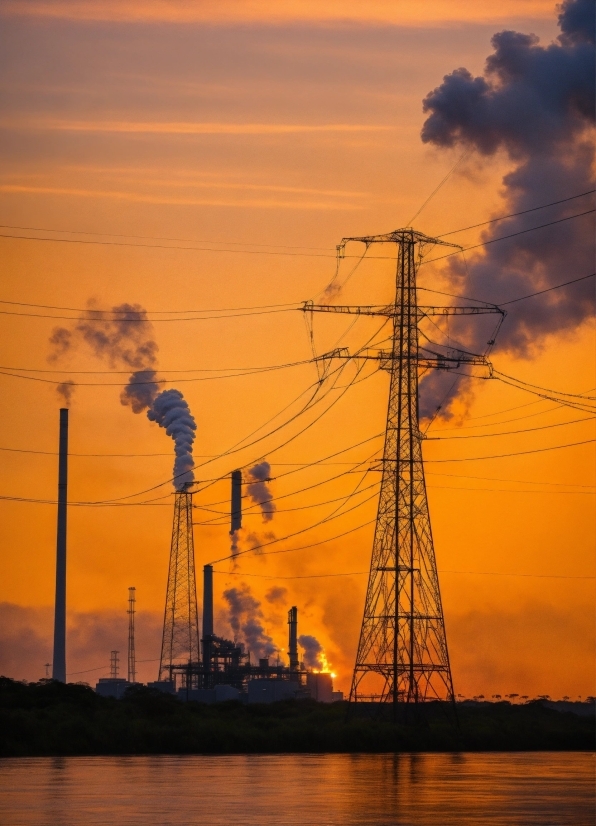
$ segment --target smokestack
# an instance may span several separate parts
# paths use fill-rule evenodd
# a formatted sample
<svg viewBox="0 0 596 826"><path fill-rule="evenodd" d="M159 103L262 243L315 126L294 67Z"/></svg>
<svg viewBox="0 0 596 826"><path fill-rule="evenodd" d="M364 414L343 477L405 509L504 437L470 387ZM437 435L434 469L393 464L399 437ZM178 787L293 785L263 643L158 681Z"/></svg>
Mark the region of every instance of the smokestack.
<svg viewBox="0 0 596 826"><path fill-rule="evenodd" d="M298 633L298 611L296 605L290 608L288 614L289 636L289 644L288 648L289 652L289 663L290 671L297 671L299 667L298 650L298 645L297 641Z"/></svg>
<svg viewBox="0 0 596 826"><path fill-rule="evenodd" d="M213 566L208 564L204 566L203 595L203 637L205 638L213 635Z"/></svg>
<svg viewBox="0 0 596 826"><path fill-rule="evenodd" d="M241 528L242 520L242 471L238 469L231 472L231 529L230 533L233 534Z"/></svg>
<svg viewBox="0 0 596 826"><path fill-rule="evenodd" d="M56 579L54 629L53 661L52 678L61 682L66 683L66 562L67 540L67 477L68 455L68 416L69 412L67 408L60 408L59 444L58 503L57 526Z"/></svg>
<svg viewBox="0 0 596 826"><path fill-rule="evenodd" d="M129 587L129 605L128 609L129 621L128 656L128 671L127 678L129 683L134 683L136 680L136 664L135 641L135 615L136 587Z"/></svg>

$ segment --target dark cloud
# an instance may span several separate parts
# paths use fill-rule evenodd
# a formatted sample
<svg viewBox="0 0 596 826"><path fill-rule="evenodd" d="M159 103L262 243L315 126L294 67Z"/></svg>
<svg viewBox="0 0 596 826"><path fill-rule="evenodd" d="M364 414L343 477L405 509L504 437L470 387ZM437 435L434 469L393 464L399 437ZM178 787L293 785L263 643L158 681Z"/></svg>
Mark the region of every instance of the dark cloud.
<svg viewBox="0 0 596 826"><path fill-rule="evenodd" d="M474 77L463 67L444 77L443 83L426 97L422 106L428 116L422 130L422 141L441 147L461 147L486 157L505 152L515 166L503 179L505 204L500 212L515 213L594 189L594 148L592 139L595 114L594 35L594 4L589 0L568 0L561 7L559 22L562 33L556 41L544 47L535 36L506 30L493 36L494 53L487 58L483 77ZM461 294L500 303L594 272L594 220L589 214L487 246L466 262L457 255L448 266L448 275ZM511 307L496 346L521 356L531 356L549 334L574 330L594 312L594 283L589 279L564 289L553 291ZM593 207L593 197L585 197L495 223L481 235L484 242L584 212ZM465 320L455 320L450 331L469 347L482 350L485 344L475 326ZM421 412L428 416L440 399L430 385L447 384L448 378L423 380Z"/></svg>

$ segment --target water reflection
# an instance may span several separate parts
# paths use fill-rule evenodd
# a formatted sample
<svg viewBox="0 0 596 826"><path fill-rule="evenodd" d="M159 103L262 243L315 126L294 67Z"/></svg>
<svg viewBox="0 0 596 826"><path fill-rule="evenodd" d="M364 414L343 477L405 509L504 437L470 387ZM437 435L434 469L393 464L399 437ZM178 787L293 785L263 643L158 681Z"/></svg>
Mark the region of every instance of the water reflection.
<svg viewBox="0 0 596 826"><path fill-rule="evenodd" d="M9 826L83 826L133 824L236 826L402 826L458 826L490 824L494 826L567 826L595 826L594 806L593 755L582 753L495 754L301 755L261 755L154 757L9 759L0 761L0 822Z"/></svg>

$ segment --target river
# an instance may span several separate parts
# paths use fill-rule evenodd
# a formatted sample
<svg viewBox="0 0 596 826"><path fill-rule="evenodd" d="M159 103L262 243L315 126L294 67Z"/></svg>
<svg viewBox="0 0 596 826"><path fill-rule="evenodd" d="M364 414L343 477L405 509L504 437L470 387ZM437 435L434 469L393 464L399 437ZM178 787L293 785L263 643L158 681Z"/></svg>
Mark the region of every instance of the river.
<svg viewBox="0 0 596 826"><path fill-rule="evenodd" d="M481 826L486 823L501 826L566 826L593 826L595 822L594 755L586 753L469 753L459 754L155 756L0 759L0 822L5 826L119 826L134 824L173 826L363 826Z"/></svg>

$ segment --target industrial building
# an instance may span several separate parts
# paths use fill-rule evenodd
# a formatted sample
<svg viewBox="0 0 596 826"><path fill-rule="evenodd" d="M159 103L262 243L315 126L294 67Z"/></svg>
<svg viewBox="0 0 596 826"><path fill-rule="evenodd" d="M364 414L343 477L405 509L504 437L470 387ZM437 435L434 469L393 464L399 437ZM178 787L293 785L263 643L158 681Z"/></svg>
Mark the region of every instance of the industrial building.
<svg viewBox="0 0 596 826"><path fill-rule="evenodd" d="M306 669L298 654L298 610L295 605L288 611L288 664L272 663L266 657L252 663L250 653L243 644L217 635L214 629L213 604L213 566L207 563L203 570L203 607L202 638L199 634L195 570L191 483L184 483L176 489L163 636L158 680L148 684L151 688L175 695L184 701L217 702L236 700L252 703L268 703L288 699L312 698L321 702L332 702L343 699L342 692L333 692L332 675ZM66 588L68 429L68 408L60 409L56 584L54 626L53 679L66 683ZM95 691L102 696L120 698L129 687L136 684L135 621L136 589L130 586L128 596L128 630L127 679L119 677L119 651L111 651L110 676L98 680ZM242 471L234 470L231 474L231 536L235 536L242 524Z"/></svg>

